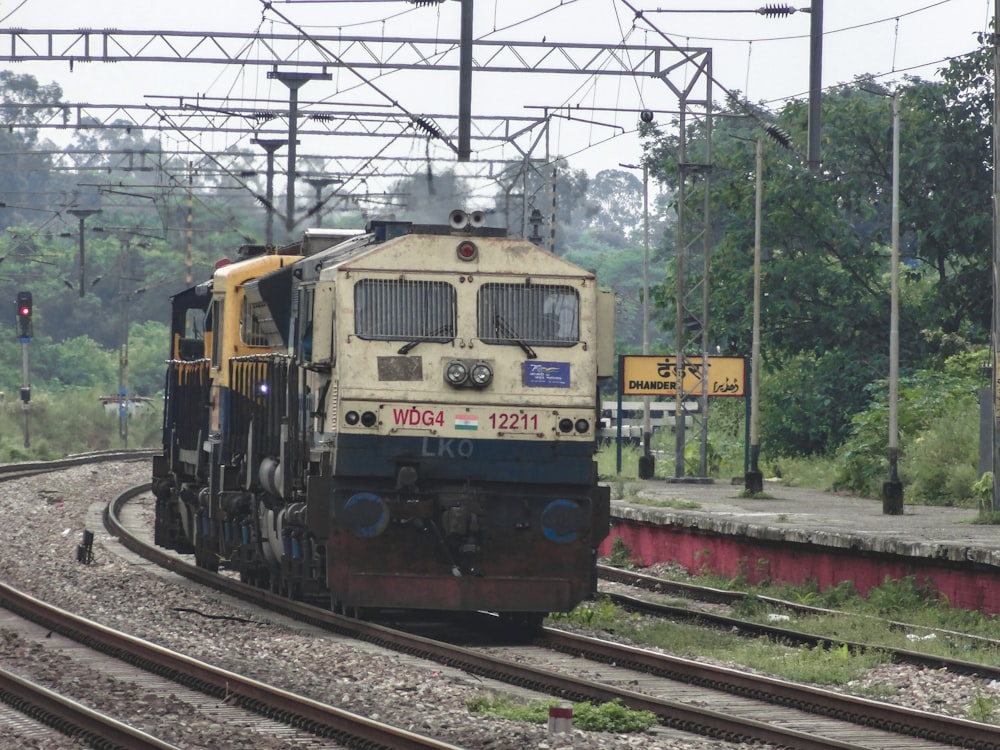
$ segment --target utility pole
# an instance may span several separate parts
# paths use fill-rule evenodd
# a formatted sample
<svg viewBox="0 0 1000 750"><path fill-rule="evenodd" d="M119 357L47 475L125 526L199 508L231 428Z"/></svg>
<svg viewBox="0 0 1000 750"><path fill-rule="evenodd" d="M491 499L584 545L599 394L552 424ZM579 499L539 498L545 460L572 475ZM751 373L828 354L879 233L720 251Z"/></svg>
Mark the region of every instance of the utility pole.
<svg viewBox="0 0 1000 750"><path fill-rule="evenodd" d="M809 100L808 133L808 163L810 171L815 172L819 170L821 162L820 146L821 140L822 58L823 24L823 0L811 0Z"/></svg>
<svg viewBox="0 0 1000 750"><path fill-rule="evenodd" d="M328 73L288 72L273 70L267 73L268 79L275 79L286 85L289 89L289 120L287 181L286 196L286 230L291 231L295 223L295 195L294 191L296 172L296 154L298 122L298 90L308 82L314 80L332 80L332 75Z"/></svg>
<svg viewBox="0 0 1000 750"><path fill-rule="evenodd" d="M1000 358L997 353L1000 349L1000 140L1000 97L994 95L993 160L993 173L994 229L992 266L993 278L993 306L991 340L992 357L991 384L993 429L992 434L992 456L993 478L992 510L996 512L1000 511L1000 441L1000 386L997 381L1000 377ZM1000 36L994 28L993 42L994 64L994 84L1000 80ZM1000 0L994 0L994 19L1000 18Z"/></svg>
<svg viewBox="0 0 1000 750"><path fill-rule="evenodd" d="M642 353L648 356L650 346L649 333L649 246L648 162L644 160L642 164L643 178L643 210L644 214L642 280ZM639 460L639 479L651 479L655 474L655 458L651 452L651 429L650 416L651 400L648 395L643 397L643 454ZM630 164L619 164L623 167L635 169L638 165Z"/></svg>
<svg viewBox="0 0 1000 750"><path fill-rule="evenodd" d="M253 138L251 142L262 147L266 153L266 171L265 204L266 216L265 239L266 244L272 245L274 241L273 221L274 215L274 189L273 185L274 179L274 155L277 149L287 144L288 140Z"/></svg>
<svg viewBox="0 0 1000 750"><path fill-rule="evenodd" d="M753 258L753 306L751 360L749 447L749 468L745 477L745 491L751 494L759 494L763 492L763 474L759 467L760 443L759 424L760 371L761 308L762 292L761 276L762 270L762 207L763 177L763 139L758 137L756 141L754 253Z"/></svg>
<svg viewBox="0 0 1000 750"><path fill-rule="evenodd" d="M458 162L469 162L471 154L471 106L472 92L473 0L461 0L460 43L459 69L458 148L457 158Z"/></svg>
<svg viewBox="0 0 1000 750"><path fill-rule="evenodd" d="M82 298L85 294L85 221L89 216L101 213L101 209L93 209L71 208L67 211L72 215L77 217L79 221L79 296Z"/></svg>
<svg viewBox="0 0 1000 750"><path fill-rule="evenodd" d="M893 125L892 180L891 274L889 381L888 401L889 413L888 455L889 475L883 486L883 513L893 515L903 514L903 486L898 474L899 438L898 415L899 387L899 195L900 168L901 92L897 87L892 99Z"/></svg>

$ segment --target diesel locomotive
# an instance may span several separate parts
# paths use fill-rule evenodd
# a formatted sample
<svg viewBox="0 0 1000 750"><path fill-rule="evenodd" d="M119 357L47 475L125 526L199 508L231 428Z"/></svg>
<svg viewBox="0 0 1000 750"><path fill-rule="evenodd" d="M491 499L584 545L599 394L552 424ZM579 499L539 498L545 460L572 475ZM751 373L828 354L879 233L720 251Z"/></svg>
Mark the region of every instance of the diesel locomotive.
<svg viewBox="0 0 1000 750"><path fill-rule="evenodd" d="M613 375L613 295L598 289L595 275L501 229L486 227L481 214L456 210L442 226L392 221L373 222L361 233L313 229L286 247L243 246L237 260L217 266L211 279L171 297L171 335L165 387L163 453L154 459L155 539L160 546L191 552L201 567L235 569L244 581L293 598L322 602L340 612L360 617L378 610L492 611L519 621L539 621L548 612L569 610L596 591L596 550L609 531L609 489L599 484L594 458L599 428L598 378Z"/></svg>

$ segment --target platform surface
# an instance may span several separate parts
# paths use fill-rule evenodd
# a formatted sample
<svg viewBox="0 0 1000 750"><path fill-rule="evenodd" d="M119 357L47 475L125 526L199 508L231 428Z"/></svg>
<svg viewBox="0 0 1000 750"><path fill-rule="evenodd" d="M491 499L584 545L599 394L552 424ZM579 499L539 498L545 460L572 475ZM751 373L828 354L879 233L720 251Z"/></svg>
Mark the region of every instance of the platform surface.
<svg viewBox="0 0 1000 750"><path fill-rule="evenodd" d="M617 500L612 487L612 518L670 525L762 540L798 542L837 548L959 561L968 560L1000 567L1000 526L975 523L979 516L979 509L905 504L901 515L885 514L881 500L786 486L773 480L765 482L763 498L741 497L744 485L718 482L708 484L677 482L654 479L626 481L622 500ZM662 502L684 501L697 504L697 508L655 507L627 500L630 495Z"/></svg>

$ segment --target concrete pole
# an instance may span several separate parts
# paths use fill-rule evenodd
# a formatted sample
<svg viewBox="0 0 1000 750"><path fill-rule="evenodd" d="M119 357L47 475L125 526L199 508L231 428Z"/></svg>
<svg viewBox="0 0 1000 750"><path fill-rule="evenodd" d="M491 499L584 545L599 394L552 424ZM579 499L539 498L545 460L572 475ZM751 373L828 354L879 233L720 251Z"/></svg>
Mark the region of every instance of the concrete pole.
<svg viewBox="0 0 1000 750"><path fill-rule="evenodd" d="M883 485L883 514L898 515L903 513L903 487L898 476L899 439L898 431L899 369L899 190L900 168L900 108L901 92L897 89L893 97L892 203L891 292L889 378L889 423L888 446L889 477Z"/></svg>
<svg viewBox="0 0 1000 750"><path fill-rule="evenodd" d="M763 139L757 138L756 144L755 189L755 221L753 267L753 296L750 397L751 401L749 433L750 451L750 465L745 477L745 491L752 494L763 493L763 474L759 467L760 442L759 427L760 355L761 323L761 285L762 231Z"/></svg>
<svg viewBox="0 0 1000 750"><path fill-rule="evenodd" d="M85 221L89 216L101 213L101 209L88 209L70 208L67 212L78 218L79 222L79 296L82 298L85 294Z"/></svg>
<svg viewBox="0 0 1000 750"><path fill-rule="evenodd" d="M993 274L993 307L991 339L992 359L992 381L991 385L993 413L992 450L993 481L992 510L996 512L1000 511L1000 482L998 478L1000 471L1000 392L997 381L1000 376L1000 358L997 353L1000 349L1000 97L994 95L993 159L993 199L994 203ZM1000 42L994 33L994 94L1000 79ZM994 19L1000 18L1000 0L994 0Z"/></svg>

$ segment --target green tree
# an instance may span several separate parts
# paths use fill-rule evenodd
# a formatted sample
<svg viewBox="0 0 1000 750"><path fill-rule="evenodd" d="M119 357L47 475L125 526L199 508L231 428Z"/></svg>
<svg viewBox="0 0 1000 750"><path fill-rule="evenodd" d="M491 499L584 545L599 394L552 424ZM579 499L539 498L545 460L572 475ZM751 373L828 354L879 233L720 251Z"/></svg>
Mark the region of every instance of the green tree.
<svg viewBox="0 0 1000 750"><path fill-rule="evenodd" d="M833 450L848 433L851 416L866 404L865 385L884 378L887 371L889 315L889 253L892 207L892 100L869 79L833 88L823 96L823 168L811 172L797 154L768 144L764 157L762 234L764 255L762 321L763 366L774 375L766 380L761 400L779 407L770 420L763 416L763 443L782 453L821 453ZM943 345L956 338L982 341L988 332L990 219L989 129L982 75L974 74L982 60L976 56L951 63L943 83L908 79L902 86L900 208L904 270L900 341L904 371L920 367ZM713 166L710 183L712 212L711 340L720 352L741 355L750 351L752 299L752 252L754 239L755 141L765 133L759 118L745 104L731 103L713 133ZM678 185L677 136L661 136L652 146L658 176L673 188ZM777 118L796 145L806 142L808 104L791 100ZM669 285L660 300L668 311L673 298ZM691 136L695 144L706 135L696 128Z"/></svg>

